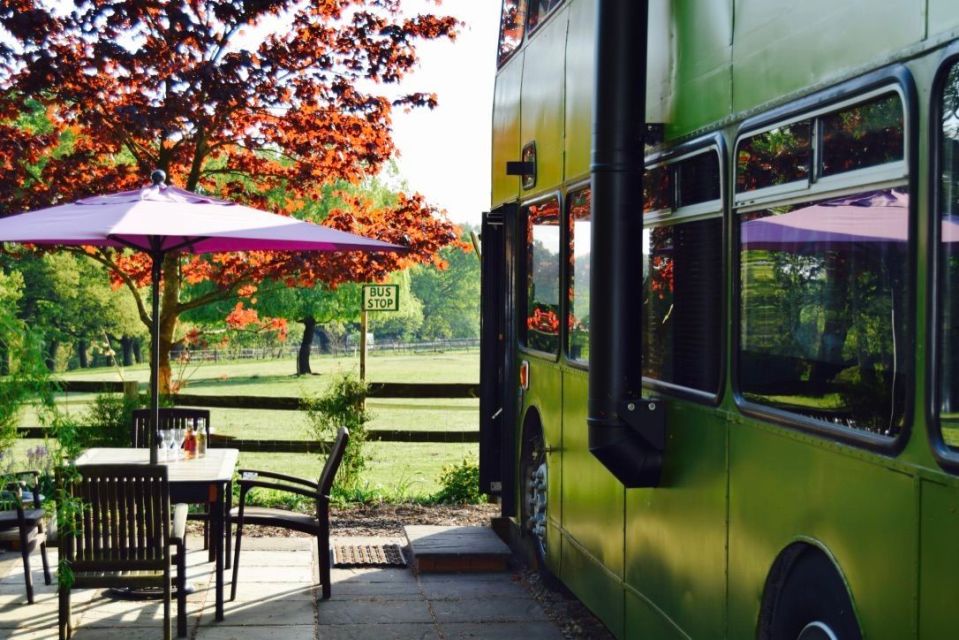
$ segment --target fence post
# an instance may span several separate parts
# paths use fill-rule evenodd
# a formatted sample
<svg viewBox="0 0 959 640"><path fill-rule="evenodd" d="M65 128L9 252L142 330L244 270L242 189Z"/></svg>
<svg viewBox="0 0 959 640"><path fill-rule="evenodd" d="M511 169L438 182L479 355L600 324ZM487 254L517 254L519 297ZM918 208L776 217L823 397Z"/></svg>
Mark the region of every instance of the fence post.
<svg viewBox="0 0 959 640"><path fill-rule="evenodd" d="M139 400L139 383L135 381L123 381L123 394L124 398L133 401L134 404L138 404Z"/></svg>

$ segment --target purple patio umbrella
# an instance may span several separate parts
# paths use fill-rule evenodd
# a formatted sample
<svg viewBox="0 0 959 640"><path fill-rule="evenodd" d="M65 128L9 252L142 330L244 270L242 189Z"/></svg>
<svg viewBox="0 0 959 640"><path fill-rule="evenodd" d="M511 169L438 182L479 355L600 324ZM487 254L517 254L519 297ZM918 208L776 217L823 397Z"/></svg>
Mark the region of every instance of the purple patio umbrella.
<svg viewBox="0 0 959 640"><path fill-rule="evenodd" d="M139 190L92 197L65 204L0 219L0 241L43 245L106 246L139 250L152 257L151 396L151 412L154 426L158 424L159 288L162 262L166 254L173 252L203 253L264 250L279 251L406 251L404 247L286 217L164 185L165 173L156 170L151 177L153 186ZM157 464L157 452L150 433L151 464Z"/></svg>

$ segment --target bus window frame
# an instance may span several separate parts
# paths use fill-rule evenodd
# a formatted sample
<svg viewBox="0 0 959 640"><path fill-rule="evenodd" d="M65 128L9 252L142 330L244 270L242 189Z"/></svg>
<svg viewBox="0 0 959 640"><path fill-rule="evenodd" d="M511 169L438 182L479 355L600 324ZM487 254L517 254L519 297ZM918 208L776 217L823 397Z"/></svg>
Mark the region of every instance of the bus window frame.
<svg viewBox="0 0 959 640"><path fill-rule="evenodd" d="M673 164L698 155L713 152L718 155L720 178L720 195L718 199L674 209L648 212L643 214L643 228L692 222L699 220L721 218L721 269L722 277L720 286L726 291L727 281L726 276L730 267L728 244L729 217L727 213L728 189L730 170L728 147L722 134L717 132L651 155L647 158L646 167ZM719 371L717 390L713 393L643 376L642 381L643 387L680 399L684 399L711 406L718 406L722 400L726 386L726 377L728 354L729 313L727 296L723 293L719 309L720 345L718 363Z"/></svg>
<svg viewBox="0 0 959 640"><path fill-rule="evenodd" d="M926 358L925 371L928 382L926 391L925 408L928 444L938 465L944 470L953 474L959 474L959 449L950 447L945 442L942 432L942 422L940 414L940 384L942 362L939 314L942 304L942 293L940 288L941 232L940 226L941 182L939 178L941 170L941 129L942 111L941 98L949 70L955 65L959 65L959 44L953 44L943 50L938 62L930 94L929 116L930 154L929 187L930 199L930 220L928 235L931 268L927 270L926 286L928 293L926 303L926 331L925 348L930 357Z"/></svg>
<svg viewBox="0 0 959 640"><path fill-rule="evenodd" d="M502 45L503 29L503 15L506 3L506 0L500 0L501 5L501 9L498 28L497 30L498 34L497 59L496 66L497 72L501 69L521 51L526 43L529 34L528 25L528 12L523 18L523 34L515 48L506 55L501 57L498 47Z"/></svg>
<svg viewBox="0 0 959 640"><path fill-rule="evenodd" d="M537 32L558 13L558 9L565 4L565 0L557 0L548 10L541 20L534 25L529 24L532 18L532 12L530 4L533 0L527 0L527 12L525 18L524 31L524 35L531 35Z"/></svg>
<svg viewBox="0 0 959 640"><path fill-rule="evenodd" d="M559 245L558 300L560 321L559 332L559 346L555 352L544 351L530 347L526 343L527 338L526 330L521 328L518 332L517 348L519 353L533 356L549 361L558 363L564 351L566 309L569 303L562 294L566 279L564 232L566 208L565 194L557 189L519 203L523 243L517 243L517 250L523 253L515 257L518 265L517 272L518 281L517 292L521 292L517 313L521 310L524 324L528 318L528 256L529 238L527 234L527 223L528 211L530 207L553 199L557 200L559 207L559 227L560 241Z"/></svg>
<svg viewBox="0 0 959 640"><path fill-rule="evenodd" d="M903 110L904 159L887 165L905 164L907 180L881 179L877 182L858 182L844 186L830 182L827 189L819 186L815 176L818 169L815 164L807 187L786 199L776 198L776 204L788 204L890 186L906 187L909 196L907 292L906 307L913 311L907 314L905 332L911 341L901 347L903 353L915 353L917 342L915 338L918 279L917 275L918 223L918 160L919 114L917 89L911 72L900 62L813 94L743 122L736 131L734 148L738 154L740 139L787 123L809 119L859 103L892 90L900 94ZM915 394L918 371L912 367L904 396L903 427L895 437L887 437L827 422L747 400L740 389L741 321L741 245L734 221L740 214L766 207L769 201L743 203L734 193L730 210L730 274L732 278L732 301L729 326L737 329L732 330L730 372L734 403L741 414L766 421L810 435L893 457L902 452L911 437L916 416ZM874 173L870 169L850 171L849 175ZM737 176L732 174L730 183L735 187ZM818 163L817 153L814 149L813 158Z"/></svg>
<svg viewBox="0 0 959 640"><path fill-rule="evenodd" d="M591 189L591 180L587 179L570 184L563 193L563 219L561 223L561 246L564 253L561 268L561 281L564 291L569 292L570 286L569 252L570 246L569 241L572 230L569 208L573 195ZM561 326L562 353L565 364L571 367L585 371L589 370L589 362L574 358L570 356L570 344L571 334L568 323L569 319L569 314L572 310L569 294L565 298L565 309ZM592 222L593 211L591 206L590 222Z"/></svg>

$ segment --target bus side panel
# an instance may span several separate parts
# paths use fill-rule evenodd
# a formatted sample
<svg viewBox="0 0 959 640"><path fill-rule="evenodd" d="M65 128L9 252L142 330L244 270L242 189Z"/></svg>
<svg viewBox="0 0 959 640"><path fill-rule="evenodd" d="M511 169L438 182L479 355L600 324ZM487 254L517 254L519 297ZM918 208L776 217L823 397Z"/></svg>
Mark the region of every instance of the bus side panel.
<svg viewBox="0 0 959 640"><path fill-rule="evenodd" d="M562 518L562 507L560 499L563 475L561 459L562 451L563 421L561 395L562 391L562 374L558 366L553 362L521 354L521 358L528 360L530 364L529 377L529 389L525 392L524 403L524 416L529 408L533 408L539 415L546 447L553 450L547 454L547 513L548 523L547 544L547 560L551 570L559 574L561 567L561 546L559 542L559 530ZM524 485L521 477L517 483L519 489ZM520 494L519 499L524 500L525 496ZM517 442L521 443L523 438L517 438ZM518 460L521 452L517 452Z"/></svg>
<svg viewBox="0 0 959 640"><path fill-rule="evenodd" d="M959 25L959 4L952 0L928 0L927 20L929 36L946 31Z"/></svg>
<svg viewBox="0 0 959 640"><path fill-rule="evenodd" d="M953 637L956 632L956 608L959 601L959 554L954 550L959 539L959 493L954 486L946 486L925 480L922 484L921 542L920 629L920 638L940 638Z"/></svg>
<svg viewBox="0 0 959 640"><path fill-rule="evenodd" d="M914 0L851 0L843 2L832 0L808 0L802 3L791 0L736 0L733 52L733 103L736 110L748 109L834 78L851 68L871 64L901 48L921 41L925 29L921 3Z"/></svg>
<svg viewBox="0 0 959 640"><path fill-rule="evenodd" d="M565 58L568 10L562 9L531 36L525 51L522 92L521 141L522 147L532 142L536 144L537 167L536 185L528 192L532 194L554 189L563 182L564 126L565 108L564 104Z"/></svg>
<svg viewBox="0 0 959 640"><path fill-rule="evenodd" d="M644 598L628 589L625 595L625 638L668 640L687 640L691 637L684 633L674 625L653 605ZM717 629L712 629L714 636Z"/></svg>
<svg viewBox="0 0 959 640"><path fill-rule="evenodd" d="M913 477L868 461L865 453L847 453L835 445L805 440L803 436L783 433L776 427L739 423L730 426L729 587L729 638L754 637L765 581L778 554L791 543L806 540L828 550L846 580L865 638L899 640L915 636L917 522L917 488Z"/></svg>
<svg viewBox="0 0 959 640"><path fill-rule="evenodd" d="M674 52L675 66L673 113L668 119L667 134L680 135L729 116L732 105L731 69L732 65L732 0L697 0L688 2L671 2L673 38L662 46L676 47L676 43L681 43Z"/></svg>
<svg viewBox="0 0 959 640"><path fill-rule="evenodd" d="M491 203L493 208L505 203L515 201L519 195L520 185L520 177L506 175L506 163L521 160L520 127L520 101L522 82L523 52L519 51L498 73L494 90L491 183L492 192Z"/></svg>
<svg viewBox="0 0 959 640"><path fill-rule="evenodd" d="M595 0L578 0L571 5L566 53L566 101L565 178L571 179L589 175L591 158L592 104L594 89L595 39Z"/></svg>
<svg viewBox="0 0 959 640"><path fill-rule="evenodd" d="M725 605L726 493L726 422L714 408L669 401L667 412L668 436L662 485L656 488L627 490L626 499L626 583L656 604L669 619L683 621L685 633L697 638L720 637Z"/></svg>
<svg viewBox="0 0 959 640"><path fill-rule="evenodd" d="M624 487L588 450L587 409L588 372L568 369L564 371L563 487L563 523L567 536L572 537L579 549L564 544L563 577L577 595L610 626L621 624L624 532ZM613 587L620 596L612 601L608 594Z"/></svg>

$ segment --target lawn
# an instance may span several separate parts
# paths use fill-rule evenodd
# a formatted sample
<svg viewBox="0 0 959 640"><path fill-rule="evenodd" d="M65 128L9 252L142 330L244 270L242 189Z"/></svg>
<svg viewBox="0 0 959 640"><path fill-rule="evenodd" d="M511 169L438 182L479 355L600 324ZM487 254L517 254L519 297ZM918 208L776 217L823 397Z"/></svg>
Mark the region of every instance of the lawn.
<svg viewBox="0 0 959 640"><path fill-rule="evenodd" d="M304 396L321 393L335 374L356 370L356 360L351 358L313 357L312 366L317 375L298 377L291 374L295 367L293 359L205 363L187 371L187 393L202 395ZM363 482L370 487L382 487L387 495L423 497L438 489L437 479L442 467L478 455L477 444L387 443L368 443L369 464ZM436 430L478 430L478 399L369 399L368 408L373 415L369 429ZM368 380L376 382L437 382L476 383L478 379L478 352L372 355L368 361ZM250 439L309 439L308 420L303 412L230 409L211 409L211 423L217 433ZM241 452L240 466L283 472L310 478L318 477L322 462L320 455L307 454ZM137 380L146 384L149 375L143 366L123 369L101 369L70 372L61 377L71 380ZM95 396L89 393L60 394L57 401L61 410L75 417L84 416ZM32 427L40 423L35 409L28 407L21 418L21 424ZM14 449L14 459L21 459L27 447L42 441L22 440Z"/></svg>

